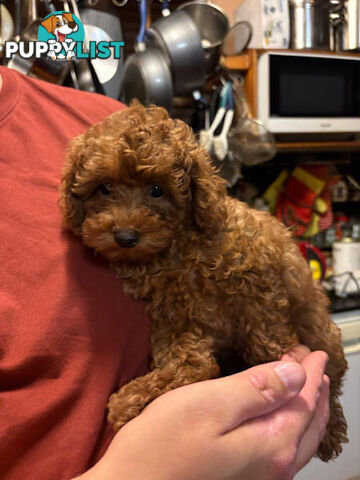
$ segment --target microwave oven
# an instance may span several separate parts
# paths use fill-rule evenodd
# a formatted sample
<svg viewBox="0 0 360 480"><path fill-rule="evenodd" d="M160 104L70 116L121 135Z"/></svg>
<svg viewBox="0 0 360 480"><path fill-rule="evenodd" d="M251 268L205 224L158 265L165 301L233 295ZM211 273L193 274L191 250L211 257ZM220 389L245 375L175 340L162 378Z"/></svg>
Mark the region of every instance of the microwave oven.
<svg viewBox="0 0 360 480"><path fill-rule="evenodd" d="M341 55L287 51L271 51L261 54L258 60L257 81L257 116L259 121L270 131L275 134L321 134L327 132L335 134L360 132L360 56Z"/></svg>

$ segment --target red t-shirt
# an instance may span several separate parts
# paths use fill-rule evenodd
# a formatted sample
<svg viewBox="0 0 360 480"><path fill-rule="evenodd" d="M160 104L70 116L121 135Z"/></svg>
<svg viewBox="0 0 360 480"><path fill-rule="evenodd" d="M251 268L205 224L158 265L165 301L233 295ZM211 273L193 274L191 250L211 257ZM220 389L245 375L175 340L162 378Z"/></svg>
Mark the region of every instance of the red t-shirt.
<svg viewBox="0 0 360 480"><path fill-rule="evenodd" d="M0 478L8 480L32 479L41 480L67 480L87 470L105 449L112 438L112 431L107 425L105 408L109 395L121 385L146 372L148 364L149 321L143 310L143 306L124 295L120 282L108 269L107 264L81 243L80 239L61 229L61 215L57 203L60 174L68 140L123 106L117 101L98 95L49 84L0 67L3 84L0 94L0 266Z"/></svg>

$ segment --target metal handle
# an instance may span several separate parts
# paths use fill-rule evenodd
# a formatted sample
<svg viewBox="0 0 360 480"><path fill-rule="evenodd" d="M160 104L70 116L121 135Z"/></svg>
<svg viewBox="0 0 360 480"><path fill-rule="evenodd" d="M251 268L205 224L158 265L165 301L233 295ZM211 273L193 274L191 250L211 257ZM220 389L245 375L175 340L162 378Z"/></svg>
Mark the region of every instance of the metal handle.
<svg viewBox="0 0 360 480"><path fill-rule="evenodd" d="M22 30L22 0L15 0L15 14L14 29L14 33L15 39L17 42L20 38L20 37Z"/></svg>
<svg viewBox="0 0 360 480"><path fill-rule="evenodd" d="M78 8L77 1L75 0L71 0L72 9L74 14L80 19L80 13Z"/></svg>
<svg viewBox="0 0 360 480"><path fill-rule="evenodd" d="M30 0L29 3L28 22L29 25L33 22L37 20L37 9L36 0Z"/></svg>
<svg viewBox="0 0 360 480"><path fill-rule="evenodd" d="M139 9L140 23L140 27L139 32L136 38L137 46L140 51L144 50L145 48L144 40L146 28L147 12L147 0L139 0Z"/></svg>

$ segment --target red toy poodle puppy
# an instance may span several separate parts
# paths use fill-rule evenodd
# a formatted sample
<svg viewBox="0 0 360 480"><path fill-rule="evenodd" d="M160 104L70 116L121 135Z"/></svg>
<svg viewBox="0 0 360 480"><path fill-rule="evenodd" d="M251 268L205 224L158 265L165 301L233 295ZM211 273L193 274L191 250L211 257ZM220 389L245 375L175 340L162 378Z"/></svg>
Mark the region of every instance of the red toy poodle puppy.
<svg viewBox="0 0 360 480"><path fill-rule="evenodd" d="M109 418L116 430L141 412L147 404L163 393L184 385L217 377L221 359L228 358L238 362L238 369L280 359L281 355L300 342L313 350L323 350L330 356L326 372L331 381L330 402L330 419L325 436L316 455L326 461L338 455L346 438L346 424L338 398L347 364L343 353L340 330L329 317L327 298L319 284L313 281L311 273L289 231L269 214L251 209L245 204L229 197L223 180L218 176L207 155L198 145L190 128L182 121L170 119L166 111L157 107L146 108L134 102L128 109L117 112L74 139L70 144L62 181L60 202L66 226L82 237L84 243L106 257L122 282L124 291L136 299L145 300L152 320L152 364L150 374L133 380L111 396L109 404Z"/></svg>

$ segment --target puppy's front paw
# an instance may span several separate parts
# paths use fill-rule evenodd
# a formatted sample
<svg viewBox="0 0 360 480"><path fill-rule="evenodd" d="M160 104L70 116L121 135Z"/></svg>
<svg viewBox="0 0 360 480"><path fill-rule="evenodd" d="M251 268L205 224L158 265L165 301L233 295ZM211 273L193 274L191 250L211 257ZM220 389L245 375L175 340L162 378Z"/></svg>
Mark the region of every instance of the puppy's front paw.
<svg viewBox="0 0 360 480"><path fill-rule="evenodd" d="M108 421L112 424L115 431L118 431L124 425L132 419L139 415L146 406L146 400L138 394L131 394L128 390L129 385L127 385L118 392L111 395L108 405Z"/></svg>
<svg viewBox="0 0 360 480"><path fill-rule="evenodd" d="M119 430L123 425L141 413L144 408L151 402L161 395L168 391L188 383L193 383L195 379L188 381L182 380L174 383L174 369L170 368L167 372L165 369L156 369L150 372L146 375L142 377L138 377L122 387L119 391L111 396L108 405L109 412L108 417L109 422L113 424L115 431Z"/></svg>

